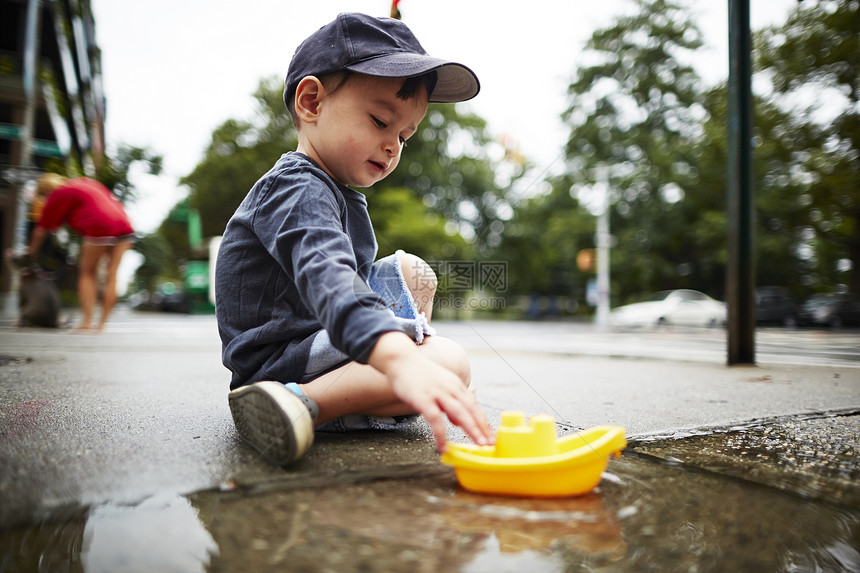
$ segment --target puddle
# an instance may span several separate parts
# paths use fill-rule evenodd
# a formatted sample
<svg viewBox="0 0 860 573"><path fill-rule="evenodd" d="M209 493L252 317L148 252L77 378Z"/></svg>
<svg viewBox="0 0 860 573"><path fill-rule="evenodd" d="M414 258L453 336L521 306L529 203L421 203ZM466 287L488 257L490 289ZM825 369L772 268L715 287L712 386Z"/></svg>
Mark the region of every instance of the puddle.
<svg viewBox="0 0 860 573"><path fill-rule="evenodd" d="M855 502L857 467L856 432L856 416L807 421L638 444L610 463L599 488L586 496L561 499L519 499L472 494L458 487L452 472L433 466L422 474L408 471L388 479L317 482L318 487L303 489L294 482L268 482L264 488L225 488L184 496L166 495L147 499L136 505L59 509L35 523L0 530L0 571L160 572L311 571L502 572L541 571L860 571L860 506ZM815 474L822 479L811 484L800 478ZM768 482L781 474L789 478Z"/></svg>
<svg viewBox="0 0 860 573"><path fill-rule="evenodd" d="M626 571L664 570L705 571L860 571L860 509L842 507L801 498L769 487L737 479L728 479L716 474L625 456L614 467L622 482L621 486L605 492L608 505L626 517L622 526L629 549L624 562L618 569Z"/></svg>
<svg viewBox="0 0 860 573"><path fill-rule="evenodd" d="M94 573L131 572L191 573L207 571L212 554L217 554L218 546L200 520L200 509L193 506L189 498L176 495L164 495L149 498L137 504L129 505L107 504L91 507L57 509L35 526L0 529L0 571L7 572Z"/></svg>
<svg viewBox="0 0 860 573"><path fill-rule="evenodd" d="M0 355L0 366L15 365L27 364L32 362L32 358L25 356L20 356Z"/></svg>

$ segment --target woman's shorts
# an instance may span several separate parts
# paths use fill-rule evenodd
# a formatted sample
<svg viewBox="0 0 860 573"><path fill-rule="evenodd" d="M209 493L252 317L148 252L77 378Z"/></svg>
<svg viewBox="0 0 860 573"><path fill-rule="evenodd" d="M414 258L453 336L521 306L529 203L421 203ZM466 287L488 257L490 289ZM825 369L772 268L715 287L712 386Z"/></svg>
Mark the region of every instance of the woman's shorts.
<svg viewBox="0 0 860 573"><path fill-rule="evenodd" d="M128 235L116 236L93 237L87 236L83 237L83 243L99 246L114 246L126 242L133 242L137 239L135 234L126 234Z"/></svg>

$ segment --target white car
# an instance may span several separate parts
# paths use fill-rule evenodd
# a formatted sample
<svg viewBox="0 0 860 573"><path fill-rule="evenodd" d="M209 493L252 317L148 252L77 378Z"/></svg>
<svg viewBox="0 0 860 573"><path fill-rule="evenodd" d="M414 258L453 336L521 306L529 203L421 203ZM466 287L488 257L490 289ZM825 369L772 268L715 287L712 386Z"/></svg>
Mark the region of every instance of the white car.
<svg viewBox="0 0 860 573"><path fill-rule="evenodd" d="M727 311L725 302L718 301L701 292L687 289L661 291L652 296L648 301L626 305L613 309L610 315L610 325L617 328L648 327L656 327L674 325L712 327L725 326L727 318Z"/></svg>

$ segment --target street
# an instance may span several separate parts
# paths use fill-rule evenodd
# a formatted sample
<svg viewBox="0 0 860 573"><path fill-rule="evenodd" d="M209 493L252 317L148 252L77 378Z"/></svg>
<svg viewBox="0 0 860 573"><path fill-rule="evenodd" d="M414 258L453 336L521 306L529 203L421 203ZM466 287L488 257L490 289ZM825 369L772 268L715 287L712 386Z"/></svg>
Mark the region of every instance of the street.
<svg viewBox="0 0 860 573"><path fill-rule="evenodd" d="M591 324L575 322L507 322L504 329L495 328L492 321L479 320L446 323L438 328L463 344L467 343L473 348L498 349L508 351L538 352L577 356L630 357L725 363L727 332L723 329L684 328L614 331L600 329ZM756 330L756 363L761 364L860 364L860 329L825 330L821 329L767 327Z"/></svg>
<svg viewBox="0 0 860 573"><path fill-rule="evenodd" d="M817 561L835 559L825 548L850 541L860 528L857 415L860 410L860 340L856 331L760 330L758 366L725 366L725 331L600 332L589 325L557 322L435 321L439 334L455 339L469 351L478 398L494 425L504 409L553 415L560 435L603 424L624 426L630 444L621 460L613 460L596 494L567 500L504 500L468 494L457 488L451 471L440 465L428 430L421 420L393 433L318 434L309 454L289 468L271 467L237 439L227 406L228 373L220 363L220 343L213 317L132 312L121 307L102 336L59 330L17 329L7 320L0 328L0 557L26 571L26 564L64 556L81 541L57 547L58 530L95 540L67 557L103 571L263 571L290 562L295 569L392 571L397 570L432 570L495 571L531 569L560 570L589 563L616 563L616 570L662 569L677 559L676 528L695 526L696 550L720 563L767 569L784 558L777 540L789 533L764 524L763 507L788 517L802 512L809 525L796 550ZM777 434L786 457L767 459L746 454L756 443L770 443ZM708 514L690 514L693 499L709 505ZM746 482L756 475L770 489L767 495ZM717 443L683 445L696 436L711 436ZM740 439L747 445L734 451L719 439ZM740 544L722 535L732 529L749 542ZM850 566L860 564L860 555L836 556ZM775 548L772 556L751 550L757 544ZM449 428L449 440L466 441L459 429ZM744 484L719 478L740 473ZM693 552L686 557L691 567L700 562ZM707 475L682 468L710 468ZM847 524L847 530L832 528L833 521ZM521 538L524 530L535 531L535 538ZM779 497L780 489L802 497ZM126 567L130 560L151 566Z"/></svg>
<svg viewBox="0 0 860 573"><path fill-rule="evenodd" d="M485 319L458 321L438 321L434 323L440 334L456 340L469 350L489 352L553 354L567 356L614 357L665 359L696 362L724 363L726 355L726 329L685 328L624 330L620 331L604 330L585 322L549 321L497 321ZM756 364L834 365L841 364L860 366L860 328L837 329L764 327L756 330ZM168 333L177 340L200 345L211 344L217 347L219 343L214 316L135 312L121 306L112 320L108 333L123 336L141 334L141 342L145 343L145 334L152 332Z"/></svg>

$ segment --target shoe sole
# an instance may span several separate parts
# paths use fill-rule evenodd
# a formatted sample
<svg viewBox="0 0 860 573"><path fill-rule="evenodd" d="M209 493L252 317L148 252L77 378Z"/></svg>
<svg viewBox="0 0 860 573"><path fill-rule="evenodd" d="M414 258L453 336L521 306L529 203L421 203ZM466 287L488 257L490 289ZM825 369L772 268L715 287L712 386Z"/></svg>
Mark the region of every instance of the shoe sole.
<svg viewBox="0 0 860 573"><path fill-rule="evenodd" d="M241 438L270 462L277 465L286 465L300 458L310 447L313 441L313 422L309 411L300 398L291 392L282 384L275 382L260 382L231 391L229 395L229 405L236 428Z"/></svg>

